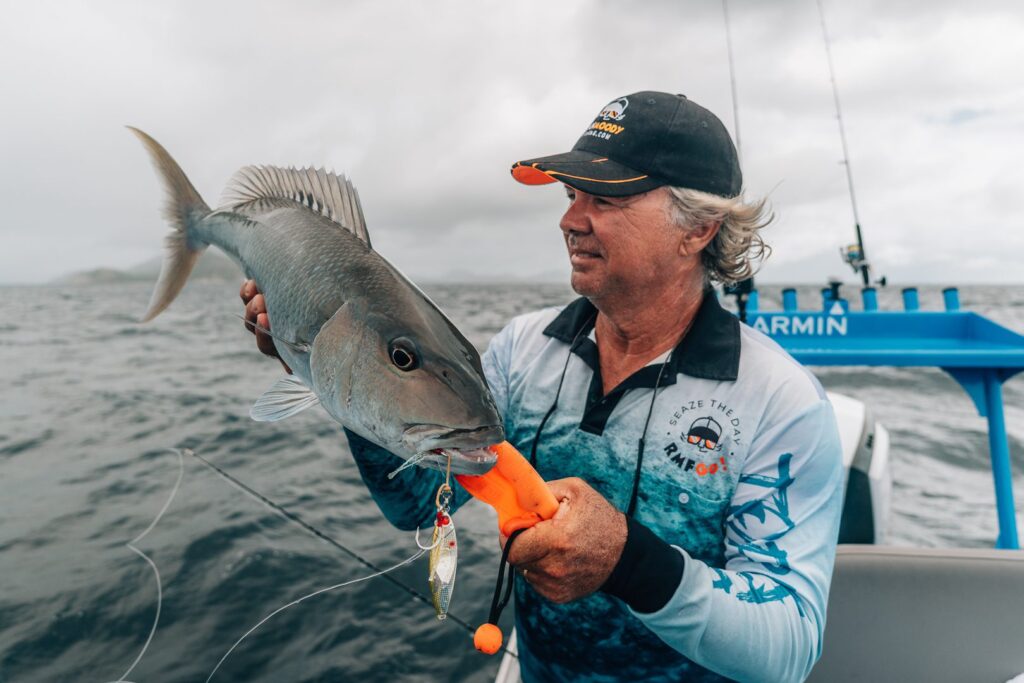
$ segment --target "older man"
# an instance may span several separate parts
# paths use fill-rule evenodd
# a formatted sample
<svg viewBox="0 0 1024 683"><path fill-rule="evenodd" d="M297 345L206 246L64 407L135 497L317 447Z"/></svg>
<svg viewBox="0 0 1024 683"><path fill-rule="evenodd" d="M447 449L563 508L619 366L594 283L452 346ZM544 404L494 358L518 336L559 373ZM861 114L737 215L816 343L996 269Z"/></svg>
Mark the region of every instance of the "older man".
<svg viewBox="0 0 1024 683"><path fill-rule="evenodd" d="M572 266L572 287L582 297L562 309L548 309L516 318L492 340L482 362L511 443L528 455L562 504L556 517L519 535L508 557L527 580L516 584L516 620L523 681L802 680L819 656L842 497L841 448L831 408L819 383L777 346L721 308L709 283L740 280L751 273L750 258L762 252L763 202L745 202L735 147L716 116L681 95L643 91L616 99L602 109L569 153L515 163L512 176L525 184L564 183L570 203L560 223ZM406 529L427 523L437 473L409 471L389 482L394 457L350 433L351 449L372 495L392 522ZM242 287L249 317L267 325L263 305L251 284Z"/></svg>

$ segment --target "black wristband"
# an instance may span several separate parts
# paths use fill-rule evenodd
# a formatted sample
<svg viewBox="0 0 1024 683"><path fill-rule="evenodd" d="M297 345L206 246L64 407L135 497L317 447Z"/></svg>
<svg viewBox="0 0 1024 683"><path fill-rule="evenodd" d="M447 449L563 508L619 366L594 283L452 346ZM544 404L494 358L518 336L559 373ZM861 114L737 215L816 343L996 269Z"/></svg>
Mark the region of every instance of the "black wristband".
<svg viewBox="0 0 1024 683"><path fill-rule="evenodd" d="M600 591L621 599L637 612L652 613L664 607L674 594L678 587L684 573L684 558L677 550L660 538L644 525L627 515L627 539L620 559Z"/></svg>

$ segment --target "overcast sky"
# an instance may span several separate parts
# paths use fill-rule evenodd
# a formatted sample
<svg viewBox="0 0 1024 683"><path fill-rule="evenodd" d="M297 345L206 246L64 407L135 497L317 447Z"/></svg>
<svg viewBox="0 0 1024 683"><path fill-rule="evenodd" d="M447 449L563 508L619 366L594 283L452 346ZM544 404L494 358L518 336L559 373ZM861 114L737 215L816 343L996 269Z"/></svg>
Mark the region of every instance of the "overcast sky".
<svg viewBox="0 0 1024 683"><path fill-rule="evenodd" d="M569 272L557 224L566 199L555 186L528 188L511 181L508 168L517 159L568 150L604 103L641 88L681 92L716 112L734 130L721 0L657 2L374 2L20 2L6 4L0 31L0 199L0 282L43 282L73 270L134 265L157 254L165 227L159 215L160 188L139 143L122 127L128 123L148 131L172 153L209 203L215 203L228 177L243 164L322 165L350 175L359 189L375 248L416 280L511 274L558 279ZM902 282L1024 282L1024 171L1024 9L1021 2L825 2L866 248L880 273ZM835 273L853 277L838 258L838 247L853 239L853 222L815 0L730 0L746 192L770 195L779 220L766 234L776 251L761 273L765 281L814 281Z"/></svg>

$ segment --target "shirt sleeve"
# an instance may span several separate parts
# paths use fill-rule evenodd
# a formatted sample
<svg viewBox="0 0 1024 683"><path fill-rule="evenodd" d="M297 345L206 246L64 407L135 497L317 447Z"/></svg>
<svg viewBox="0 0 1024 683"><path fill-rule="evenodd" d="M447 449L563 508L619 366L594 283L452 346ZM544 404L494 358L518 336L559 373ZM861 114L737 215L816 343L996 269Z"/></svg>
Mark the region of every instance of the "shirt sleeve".
<svg viewBox="0 0 1024 683"><path fill-rule="evenodd" d="M387 476L402 464L402 459L370 441L346 429L350 449L361 476L376 504L391 524L402 530L412 530L430 525L436 512L435 495L445 476L440 471L418 467L407 468L390 480ZM511 324L493 338L481 359L486 379L502 418L505 416L508 402L508 378L507 371L511 349L512 328ZM451 512L455 511L470 498L468 492L452 478L453 498Z"/></svg>
<svg viewBox="0 0 1024 683"><path fill-rule="evenodd" d="M763 431L756 438L733 495L725 523L725 568L712 567L689 556L683 549L672 547L683 559L682 576L666 604L646 614L627 600L635 616L670 646L704 667L739 681L801 681L809 674L821 651L826 606L841 512L843 476L841 446L832 406L824 397L806 410Z"/></svg>

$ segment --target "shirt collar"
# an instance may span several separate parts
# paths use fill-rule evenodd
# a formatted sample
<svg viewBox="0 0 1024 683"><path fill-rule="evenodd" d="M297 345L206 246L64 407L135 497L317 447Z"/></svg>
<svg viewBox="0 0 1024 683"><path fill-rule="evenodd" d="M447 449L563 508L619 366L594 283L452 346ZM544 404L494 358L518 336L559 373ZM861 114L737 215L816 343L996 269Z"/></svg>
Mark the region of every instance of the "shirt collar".
<svg viewBox="0 0 1024 683"><path fill-rule="evenodd" d="M714 291L709 288L704 291L702 301L690 329L674 349L667 368L673 375L680 373L697 378L721 381L733 381L737 379L741 344L739 321L734 315L722 308ZM574 339L585 337L594 327L597 311L595 306L584 296L567 305L544 330L544 334L567 344L572 344ZM574 347L574 352L579 346L578 342Z"/></svg>

